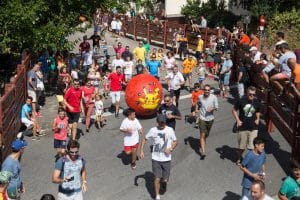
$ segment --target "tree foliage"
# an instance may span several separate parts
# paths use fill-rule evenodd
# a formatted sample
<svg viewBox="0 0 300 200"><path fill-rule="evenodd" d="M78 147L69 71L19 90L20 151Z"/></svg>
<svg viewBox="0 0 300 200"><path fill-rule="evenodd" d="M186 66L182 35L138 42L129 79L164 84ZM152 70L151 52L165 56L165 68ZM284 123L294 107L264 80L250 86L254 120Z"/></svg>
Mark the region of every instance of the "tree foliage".
<svg viewBox="0 0 300 200"><path fill-rule="evenodd" d="M17 53L24 48L31 48L35 51L41 50L44 48L50 47L62 49L69 49L74 45L65 40L65 37L77 30L76 26L80 23L79 18L82 15L91 20L92 13L94 13L99 4L99 0L87 0L83 1L79 0L55 0L57 1L49 0L2 0L0 4L0 53Z"/></svg>
<svg viewBox="0 0 300 200"><path fill-rule="evenodd" d="M226 7L225 0L209 0L205 3L200 0L187 0L187 4L181 8L181 13L187 17L188 18L196 19L196 21L199 20L202 15L207 19L209 27L224 26L228 28L231 28L239 19L239 17L235 15L231 12L226 9Z"/></svg>
<svg viewBox="0 0 300 200"><path fill-rule="evenodd" d="M276 40L275 38L275 34L279 31L284 31L285 35L285 38L291 48L295 48L300 47L299 34L300 36L300 11L295 9L291 9L293 10L281 13L278 13L274 14L270 21L268 25L268 31L270 34L269 43L274 44Z"/></svg>

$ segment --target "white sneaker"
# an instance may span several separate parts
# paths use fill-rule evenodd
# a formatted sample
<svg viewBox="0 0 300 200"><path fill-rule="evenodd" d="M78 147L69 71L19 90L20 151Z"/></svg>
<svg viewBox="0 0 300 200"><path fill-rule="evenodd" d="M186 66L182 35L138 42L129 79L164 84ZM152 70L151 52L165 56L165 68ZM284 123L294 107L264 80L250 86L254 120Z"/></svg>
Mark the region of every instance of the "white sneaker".
<svg viewBox="0 0 300 200"><path fill-rule="evenodd" d="M155 198L155 200L160 200L160 196L158 194Z"/></svg>

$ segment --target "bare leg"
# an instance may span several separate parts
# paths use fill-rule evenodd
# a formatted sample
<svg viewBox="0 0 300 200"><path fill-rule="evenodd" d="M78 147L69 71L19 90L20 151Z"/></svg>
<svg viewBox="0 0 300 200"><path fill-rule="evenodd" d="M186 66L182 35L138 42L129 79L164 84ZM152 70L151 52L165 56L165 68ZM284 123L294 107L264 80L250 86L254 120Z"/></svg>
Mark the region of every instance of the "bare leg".
<svg viewBox="0 0 300 200"><path fill-rule="evenodd" d="M75 140L77 135L77 124L75 121L72 125L72 140Z"/></svg>
<svg viewBox="0 0 300 200"><path fill-rule="evenodd" d="M160 178L155 178L154 182L154 186L155 192L156 197L159 196L160 186Z"/></svg>

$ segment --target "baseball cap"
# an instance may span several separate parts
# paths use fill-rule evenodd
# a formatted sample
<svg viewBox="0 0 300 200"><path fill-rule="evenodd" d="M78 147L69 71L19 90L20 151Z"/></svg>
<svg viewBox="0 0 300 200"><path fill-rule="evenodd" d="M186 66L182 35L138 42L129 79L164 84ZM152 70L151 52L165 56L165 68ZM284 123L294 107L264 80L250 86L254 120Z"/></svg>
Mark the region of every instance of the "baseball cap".
<svg viewBox="0 0 300 200"><path fill-rule="evenodd" d="M9 182L11 179L13 175L11 172L7 171L1 171L0 174L0 183L9 183Z"/></svg>
<svg viewBox="0 0 300 200"><path fill-rule="evenodd" d="M28 146L27 142L24 140L17 139L13 141L11 147L13 150L17 150L18 151Z"/></svg>
<svg viewBox="0 0 300 200"><path fill-rule="evenodd" d="M157 122L160 123L166 123L166 116L162 114L161 114L157 116Z"/></svg>
<svg viewBox="0 0 300 200"><path fill-rule="evenodd" d="M257 47L253 46L248 50L251 51L257 51L258 50Z"/></svg>
<svg viewBox="0 0 300 200"><path fill-rule="evenodd" d="M198 38L201 38L201 35L197 35Z"/></svg>

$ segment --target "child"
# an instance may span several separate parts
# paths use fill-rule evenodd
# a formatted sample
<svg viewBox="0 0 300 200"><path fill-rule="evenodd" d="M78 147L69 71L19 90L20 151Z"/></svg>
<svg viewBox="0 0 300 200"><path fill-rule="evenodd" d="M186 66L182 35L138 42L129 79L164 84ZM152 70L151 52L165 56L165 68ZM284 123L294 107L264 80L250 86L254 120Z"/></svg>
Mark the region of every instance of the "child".
<svg viewBox="0 0 300 200"><path fill-rule="evenodd" d="M130 153L132 158L131 161L131 168L134 169L136 168L137 150L137 149L139 145L139 134L143 134L143 130L141 125L139 121L136 119L134 110L129 108L128 110L123 113L126 117L122 122L121 126L120 127L120 131L124 133L124 151L126 155L130 155Z"/></svg>
<svg viewBox="0 0 300 200"><path fill-rule="evenodd" d="M107 121L103 118L102 114L103 114L104 107L103 102L103 96L98 94L96 94L95 97L95 111L96 119L96 123L95 125L97 129L104 128L102 127L106 124L102 123Z"/></svg>
<svg viewBox="0 0 300 200"><path fill-rule="evenodd" d="M206 71L205 63L204 63L203 59L200 59L199 63L198 72L197 72L199 84L200 84L200 88L203 88L204 84L203 83L206 77L207 72Z"/></svg>
<svg viewBox="0 0 300 200"><path fill-rule="evenodd" d="M138 59L137 64L135 68L136 68L136 74L138 75L143 73L144 65L141 63L143 63L141 59Z"/></svg>
<svg viewBox="0 0 300 200"><path fill-rule="evenodd" d="M107 71L106 69L105 74L103 78L103 83L104 89L103 87L103 92L105 99L107 99L109 94L107 93L109 93L109 89L110 83L108 79L109 75L110 75L110 71L108 69Z"/></svg>
<svg viewBox="0 0 300 200"><path fill-rule="evenodd" d="M191 115L186 115L185 117L185 121L190 123L191 125L194 122L196 122L196 112L198 109L198 97L203 94L203 90L200 89L200 83L195 83L194 86L194 91L192 92L191 103L192 103L191 110Z"/></svg>
<svg viewBox="0 0 300 200"><path fill-rule="evenodd" d="M54 148L56 149L57 153L55 157L58 159L62 156L64 155L66 147L67 142L68 122L68 116L67 118L66 113L63 109L59 109L58 112L58 114L54 120L53 124L52 129L54 132Z"/></svg>

